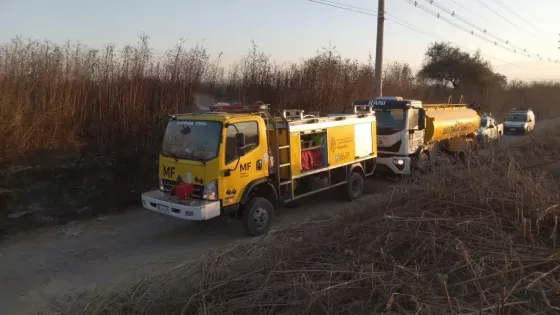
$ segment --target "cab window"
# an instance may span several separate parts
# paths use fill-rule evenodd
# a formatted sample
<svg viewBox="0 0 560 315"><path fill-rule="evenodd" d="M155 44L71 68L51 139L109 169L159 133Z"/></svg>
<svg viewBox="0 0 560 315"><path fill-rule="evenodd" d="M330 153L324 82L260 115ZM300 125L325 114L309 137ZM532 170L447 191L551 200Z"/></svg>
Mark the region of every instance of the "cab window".
<svg viewBox="0 0 560 315"><path fill-rule="evenodd" d="M409 129L415 129L418 127L419 113L419 109L417 108L411 108L408 112L408 121Z"/></svg>
<svg viewBox="0 0 560 315"><path fill-rule="evenodd" d="M228 126L227 130L226 149L226 164L229 164L237 158L237 150L236 133L244 133L246 138L246 148L245 152L248 153L257 148L259 143L259 139L258 124L254 121L246 122L236 123Z"/></svg>

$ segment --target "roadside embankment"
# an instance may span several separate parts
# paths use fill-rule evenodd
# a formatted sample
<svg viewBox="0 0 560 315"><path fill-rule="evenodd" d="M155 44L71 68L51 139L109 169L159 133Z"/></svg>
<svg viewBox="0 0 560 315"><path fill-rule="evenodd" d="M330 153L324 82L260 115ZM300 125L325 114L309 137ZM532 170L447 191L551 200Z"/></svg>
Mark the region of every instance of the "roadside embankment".
<svg viewBox="0 0 560 315"><path fill-rule="evenodd" d="M539 313L550 314L560 312L560 259L558 226L560 219L560 128L536 132L525 140L512 143L498 143L490 149L471 157L463 165L447 165L420 179L417 187L388 197L388 201L378 210L366 205L352 213L310 222L276 231L262 238L248 240L194 262L178 266L169 270L79 301L70 307L71 313L98 314L388 314L506 314Z"/></svg>

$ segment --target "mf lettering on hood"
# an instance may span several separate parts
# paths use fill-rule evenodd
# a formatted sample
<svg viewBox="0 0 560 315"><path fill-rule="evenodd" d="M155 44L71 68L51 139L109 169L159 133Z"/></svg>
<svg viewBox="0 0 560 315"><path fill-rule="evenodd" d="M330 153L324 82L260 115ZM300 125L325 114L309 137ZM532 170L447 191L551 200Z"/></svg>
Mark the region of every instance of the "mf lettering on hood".
<svg viewBox="0 0 560 315"><path fill-rule="evenodd" d="M168 178L173 179L175 174L175 167L167 166L163 166L163 176Z"/></svg>

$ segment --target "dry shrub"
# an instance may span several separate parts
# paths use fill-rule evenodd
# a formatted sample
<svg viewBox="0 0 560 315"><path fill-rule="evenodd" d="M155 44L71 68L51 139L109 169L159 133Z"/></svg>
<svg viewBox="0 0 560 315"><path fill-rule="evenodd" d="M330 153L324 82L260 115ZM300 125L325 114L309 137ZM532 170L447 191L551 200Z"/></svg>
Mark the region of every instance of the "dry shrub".
<svg viewBox="0 0 560 315"><path fill-rule="evenodd" d="M126 46L119 50L113 44L101 49L92 49L80 43L55 44L48 41L27 41L17 38L0 46L0 162L35 155L36 151L67 149L112 156L116 153L145 152L155 156L163 130L163 122L160 118L167 114L194 110L195 103L205 98L210 102L224 100L250 103L260 100L282 108L302 108L307 110L338 111L352 100L373 97L373 68L371 58L364 63L341 57L333 48L321 49L316 56L300 62L278 66L271 57L259 51L254 43L247 56L227 70L221 64L221 55L213 57L201 46L188 47L183 42L161 55L156 55L149 46L148 37L143 34L136 45ZM502 117L511 107L529 105L536 109L537 119L559 116L559 106L551 106L560 96L560 84L547 82L533 83L514 81L505 88L485 89L466 87L454 91L444 87L429 86L417 80L409 65L397 62L386 66L384 73L384 94L442 102L452 93L455 100L463 93L467 102L478 102L486 109Z"/></svg>
<svg viewBox="0 0 560 315"><path fill-rule="evenodd" d="M528 139L505 148L500 144L469 158L461 166L445 166L420 180L417 188L390 197L391 202L384 205L363 205L361 210L348 214L277 231L261 239L245 241L205 258L141 280L131 285L111 290L74 305L71 312L89 314L414 314L555 314L560 313L560 257L558 253L559 180L542 169L546 166L558 163L560 155L560 129L553 132L536 134Z"/></svg>

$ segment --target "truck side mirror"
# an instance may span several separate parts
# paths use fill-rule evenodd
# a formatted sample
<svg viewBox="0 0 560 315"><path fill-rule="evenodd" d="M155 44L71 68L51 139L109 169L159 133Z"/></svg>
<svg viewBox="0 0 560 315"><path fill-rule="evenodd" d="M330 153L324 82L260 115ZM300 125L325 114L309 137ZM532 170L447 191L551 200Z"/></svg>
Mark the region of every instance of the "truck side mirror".
<svg viewBox="0 0 560 315"><path fill-rule="evenodd" d="M240 157L244 156L245 154L246 141L246 137L244 133L237 133L235 137L236 137L237 156Z"/></svg>
<svg viewBox="0 0 560 315"><path fill-rule="evenodd" d="M425 128L425 109L421 108L419 111L418 120L418 130L424 130Z"/></svg>
<svg viewBox="0 0 560 315"><path fill-rule="evenodd" d="M246 137L244 133L237 133L236 136L236 145L239 149L239 147L244 147L246 144Z"/></svg>

